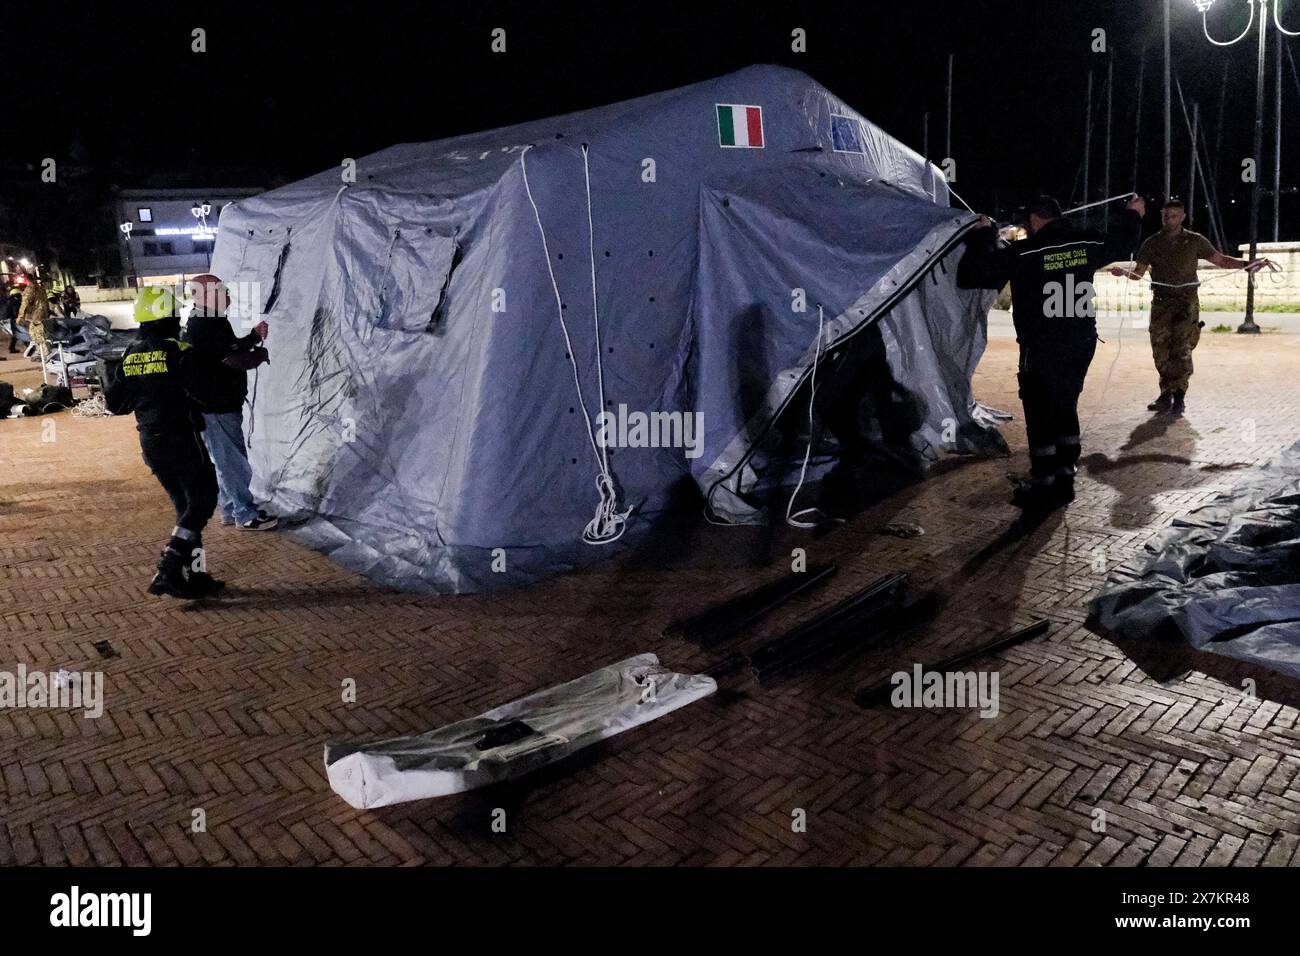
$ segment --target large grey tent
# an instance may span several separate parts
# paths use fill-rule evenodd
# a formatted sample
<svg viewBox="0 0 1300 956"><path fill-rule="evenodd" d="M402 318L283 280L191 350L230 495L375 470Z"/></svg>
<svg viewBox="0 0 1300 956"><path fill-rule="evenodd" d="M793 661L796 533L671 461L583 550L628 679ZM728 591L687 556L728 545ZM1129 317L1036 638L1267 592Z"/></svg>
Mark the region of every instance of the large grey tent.
<svg viewBox="0 0 1300 956"><path fill-rule="evenodd" d="M891 375L920 409L909 442L926 458L996 447L1001 442L971 394L970 378L984 347L988 294L955 289L956 260L973 215L950 207L943 173L799 71L759 65L714 80L584 112L425 144L402 144L335 169L229 206L222 213L212 270L233 286L232 322L269 321L272 364L255 373L246 424L256 494L305 521L298 534L343 564L398 587L466 592L514 582L618 550L587 544L649 532L683 480L696 483L715 522L752 522L760 482L792 482L800 464L768 454L765 444L822 355L866 328L881 336ZM601 434L600 411L621 417ZM638 433L637 412L660 425Z"/></svg>

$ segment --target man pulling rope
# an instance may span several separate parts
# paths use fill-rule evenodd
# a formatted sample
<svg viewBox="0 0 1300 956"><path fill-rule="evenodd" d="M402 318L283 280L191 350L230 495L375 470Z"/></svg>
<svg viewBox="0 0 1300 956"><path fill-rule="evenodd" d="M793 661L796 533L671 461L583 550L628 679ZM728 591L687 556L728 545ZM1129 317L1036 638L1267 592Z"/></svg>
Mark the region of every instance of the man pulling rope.
<svg viewBox="0 0 1300 956"><path fill-rule="evenodd" d="M1205 236L1184 227L1186 212L1183 201L1171 198L1161 207L1162 229L1144 241L1136 253L1136 269L1113 267L1110 274L1138 280L1150 269L1153 289L1149 331L1154 361L1159 375L1160 394L1147 408L1158 413L1181 417L1185 409L1185 397L1193 371L1192 353L1198 343L1203 325L1199 317L1198 260L1205 259L1222 268L1254 272L1264 268L1277 269L1276 265L1264 258L1249 260L1231 257L1219 251Z"/></svg>

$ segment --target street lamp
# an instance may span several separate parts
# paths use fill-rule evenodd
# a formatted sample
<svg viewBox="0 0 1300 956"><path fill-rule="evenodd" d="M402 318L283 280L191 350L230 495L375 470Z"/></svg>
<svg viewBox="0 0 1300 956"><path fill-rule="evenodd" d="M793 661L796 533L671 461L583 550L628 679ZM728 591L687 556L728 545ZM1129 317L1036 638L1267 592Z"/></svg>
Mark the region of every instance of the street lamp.
<svg viewBox="0 0 1300 956"><path fill-rule="evenodd" d="M1255 167L1251 188L1249 261L1254 262L1257 255L1260 199L1259 180L1263 149L1266 45L1268 22L1268 0L1257 0L1259 7L1259 28L1257 62L1256 105L1253 156ZM1193 0L1203 19L1203 30L1207 39L1216 46L1225 47L1234 45L1247 36L1255 22L1255 0L1246 0L1250 5L1251 14L1249 22L1239 36L1229 41L1217 41L1208 31L1208 12L1216 0ZM1251 270L1248 274L1247 300L1244 321L1237 329L1237 333L1260 333L1260 328L1254 320L1255 273ZM1280 22L1278 11L1280 0L1276 1L1273 11L1273 23L1279 32L1288 36L1300 36L1300 31L1293 32L1285 29Z"/></svg>
<svg viewBox="0 0 1300 956"><path fill-rule="evenodd" d="M130 244L130 235L134 224L130 221L125 221L118 226L119 230L124 236L127 251L129 268L132 276L132 288L138 287L138 278L135 274L135 271L132 248Z"/></svg>
<svg viewBox="0 0 1300 956"><path fill-rule="evenodd" d="M211 213L212 209L211 204L206 201L200 201L190 208L191 213L200 225L200 234L204 241L209 241L209 235L210 231L207 221L207 216ZM208 268L211 269L211 265L212 251L210 246L207 253L208 264Z"/></svg>
<svg viewBox="0 0 1300 956"><path fill-rule="evenodd" d="M207 228L206 218L211 212L211 205L206 200L195 204L191 209L192 214L196 220L199 220L201 226L205 231Z"/></svg>

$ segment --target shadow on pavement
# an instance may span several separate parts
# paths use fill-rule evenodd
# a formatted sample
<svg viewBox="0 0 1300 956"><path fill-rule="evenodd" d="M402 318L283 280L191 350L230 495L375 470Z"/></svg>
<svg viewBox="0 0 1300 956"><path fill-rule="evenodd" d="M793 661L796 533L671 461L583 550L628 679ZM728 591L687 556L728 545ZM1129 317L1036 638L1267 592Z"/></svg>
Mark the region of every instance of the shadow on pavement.
<svg viewBox="0 0 1300 956"><path fill-rule="evenodd" d="M1121 454L1113 460L1103 453L1094 453L1084 457L1079 463L1089 476L1117 490L1118 496L1111 504L1111 523L1117 528L1138 529L1147 527L1160 511L1153 501L1158 494L1187 487L1196 483L1192 467L1199 434L1184 418L1154 416L1136 426L1121 449ZM1154 441L1159 448L1137 454L1124 454ZM1158 474L1153 476L1152 469L1159 469Z"/></svg>
<svg viewBox="0 0 1300 956"><path fill-rule="evenodd" d="M1253 696L1291 707L1300 707L1300 687L1292 678L1258 665L1196 650L1185 643L1176 626L1171 621L1162 629L1143 638L1126 637L1110 633L1091 617L1087 623L1088 630L1114 644L1145 674L1162 685L1181 681L1193 672L1200 672L1225 684L1225 699L1231 694L1249 697L1247 681L1254 681Z"/></svg>

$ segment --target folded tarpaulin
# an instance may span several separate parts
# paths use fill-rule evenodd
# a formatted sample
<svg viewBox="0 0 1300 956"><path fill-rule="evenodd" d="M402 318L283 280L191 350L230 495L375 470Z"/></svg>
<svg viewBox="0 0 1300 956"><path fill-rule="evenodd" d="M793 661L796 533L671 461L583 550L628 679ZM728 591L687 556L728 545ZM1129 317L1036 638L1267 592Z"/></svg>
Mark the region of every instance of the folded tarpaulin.
<svg viewBox="0 0 1300 956"><path fill-rule="evenodd" d="M1300 445L1296 443L1277 460L1251 474L1238 486L1173 523L1171 528L1152 539L1137 558L1116 570L1092 606L1099 623L1119 636L1138 638L1156 636L1171 625L1196 649L1251 662L1300 678Z"/></svg>
<svg viewBox="0 0 1300 956"><path fill-rule="evenodd" d="M662 667L654 654L645 652L558 686L540 691L467 720L460 721L417 736L394 738L368 744L349 743L325 745L325 763L331 788L355 808L364 809L455 793L516 777L556 761L592 743L640 725L713 693L718 688L712 677L677 673Z"/></svg>

